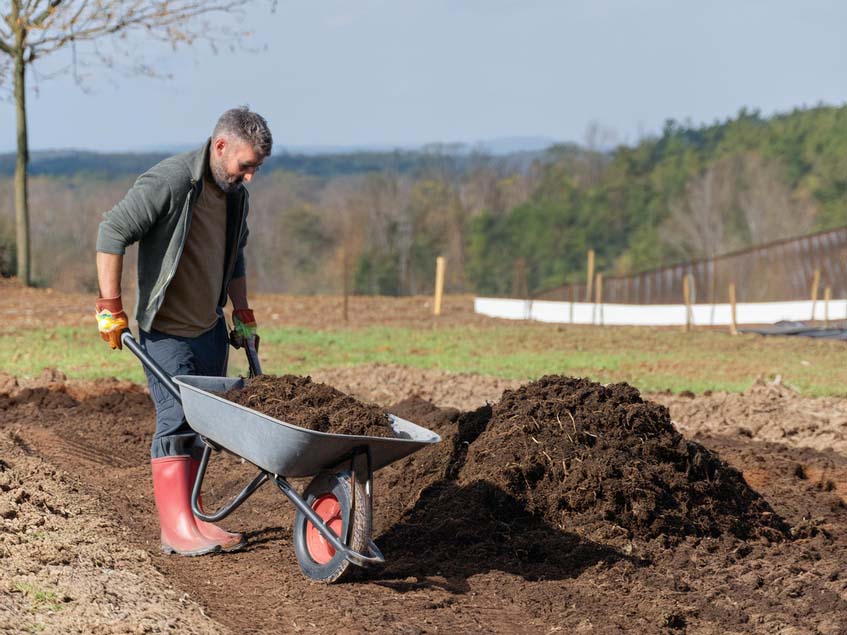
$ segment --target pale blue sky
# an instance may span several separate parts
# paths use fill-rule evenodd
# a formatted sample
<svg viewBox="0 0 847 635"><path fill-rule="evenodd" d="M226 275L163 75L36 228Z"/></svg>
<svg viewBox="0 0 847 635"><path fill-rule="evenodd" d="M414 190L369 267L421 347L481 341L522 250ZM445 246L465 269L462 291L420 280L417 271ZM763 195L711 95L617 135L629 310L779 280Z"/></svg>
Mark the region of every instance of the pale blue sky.
<svg viewBox="0 0 847 635"><path fill-rule="evenodd" d="M39 81L29 93L30 138L33 149L74 147L107 151L194 144L206 137L220 111L245 102L268 118L278 146L381 144L402 145L436 142L470 142L511 136L539 136L582 143L591 122L616 132L618 142L635 142L641 135L658 132L667 117L701 124L732 116L743 106L769 114L819 102L839 105L847 101L847 2L760 0L675 1L661 0L281 0L274 15L259 1L246 17L245 26L255 32L250 45L268 47L263 53L209 53L203 45L171 56L148 45L154 65L174 75L172 81L121 76L102 69L83 92L67 77ZM14 148L14 112L8 100L0 104L0 152ZM61 60L46 60L45 72Z"/></svg>

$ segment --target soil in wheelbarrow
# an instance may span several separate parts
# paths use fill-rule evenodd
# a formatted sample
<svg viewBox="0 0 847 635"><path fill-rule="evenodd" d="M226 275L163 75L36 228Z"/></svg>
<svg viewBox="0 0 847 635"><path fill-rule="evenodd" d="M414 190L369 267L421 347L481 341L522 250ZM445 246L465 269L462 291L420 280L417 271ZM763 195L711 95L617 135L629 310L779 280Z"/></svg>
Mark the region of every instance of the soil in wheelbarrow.
<svg viewBox="0 0 847 635"><path fill-rule="evenodd" d="M738 472L701 444L689 441L675 430L666 407L642 399L638 391L625 383L605 386L583 379L548 376L514 390L505 391L500 401L472 412L441 411L441 420L429 414L446 443L417 453L401 471L387 468L392 497L408 506L400 517L382 520L390 528L380 541L384 551L393 553L387 568L399 575L422 574L434 551L444 551L438 561L446 565L450 575L467 575L480 560L526 575L544 578L625 555L600 545L622 545L658 539L665 545L679 544L688 537L781 542L790 536L788 525ZM425 412L420 403L406 401L392 408L401 416Z"/></svg>
<svg viewBox="0 0 847 635"><path fill-rule="evenodd" d="M236 388L226 392L223 396L230 401L250 408L279 420L311 430L327 433L381 437L396 437L390 424L390 420L385 412L377 406L365 404L350 396L328 385L312 381L310 376L285 375L281 376L263 375L245 380L244 388Z"/></svg>

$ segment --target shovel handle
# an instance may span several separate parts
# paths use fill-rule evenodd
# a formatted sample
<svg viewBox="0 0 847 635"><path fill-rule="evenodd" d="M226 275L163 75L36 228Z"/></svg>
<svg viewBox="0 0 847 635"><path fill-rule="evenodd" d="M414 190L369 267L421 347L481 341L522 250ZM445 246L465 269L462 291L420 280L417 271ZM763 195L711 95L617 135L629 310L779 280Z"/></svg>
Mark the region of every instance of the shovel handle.
<svg viewBox="0 0 847 635"><path fill-rule="evenodd" d="M172 395L178 403L182 404L179 388L170 375L151 357L146 352L141 346L132 336L130 330L125 330L121 335L121 343L136 355L144 367L149 370Z"/></svg>

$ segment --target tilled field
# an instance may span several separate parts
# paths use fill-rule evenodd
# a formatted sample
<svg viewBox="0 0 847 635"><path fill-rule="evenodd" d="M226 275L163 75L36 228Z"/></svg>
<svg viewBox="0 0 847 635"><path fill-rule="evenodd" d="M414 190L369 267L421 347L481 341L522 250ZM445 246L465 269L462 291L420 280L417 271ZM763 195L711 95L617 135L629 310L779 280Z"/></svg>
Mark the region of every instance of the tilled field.
<svg viewBox="0 0 847 635"><path fill-rule="evenodd" d="M351 296L348 300L348 320L344 319L343 298L331 296L286 296L263 294L252 298L251 305L257 314L262 316L263 326L344 327L371 326L375 325L432 328L435 323L432 313L432 296L385 297L375 296ZM24 287L14 280L0 277L0 294L4 300L0 308L0 334L14 332L20 328L54 328L58 326L77 326L92 327L94 306L91 294L75 293ZM443 315L437 320L440 326L475 326L492 324L493 319L473 313L473 295L449 295L444 298ZM124 289L124 297L130 313L135 289L131 287Z"/></svg>
<svg viewBox="0 0 847 635"><path fill-rule="evenodd" d="M77 383L51 372L25 386L10 377L0 383L0 589L0 632L443 633L846 633L847 627L847 458L845 454L847 400L801 398L779 385L756 385L745 395L649 396L668 406L680 438L659 406L642 404L634 390L583 384L537 383L500 397L514 382L382 366L325 372L313 378L439 431L445 441L382 470L376 477L375 538L389 562L382 570L356 574L350 582L332 586L310 583L299 572L291 542L292 506L267 485L224 524L249 532L250 544L242 553L191 558L161 556L148 462L154 410L144 390L121 382ZM240 488L255 471L232 457L215 455L205 496L207 508ZM681 481L662 467L684 459L697 466ZM553 429L508 424L546 416L562 422ZM620 493L607 489L614 479L633 487ZM552 503L545 497L556 484L567 484ZM614 457L625 455L628 465L615 465ZM618 478L616 468L636 470Z"/></svg>

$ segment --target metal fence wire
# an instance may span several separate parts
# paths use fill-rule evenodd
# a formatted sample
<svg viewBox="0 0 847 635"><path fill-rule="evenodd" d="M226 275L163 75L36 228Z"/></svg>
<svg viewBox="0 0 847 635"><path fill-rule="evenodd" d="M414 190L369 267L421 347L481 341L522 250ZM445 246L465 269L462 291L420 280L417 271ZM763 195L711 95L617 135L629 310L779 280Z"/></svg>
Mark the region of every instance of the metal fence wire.
<svg viewBox="0 0 847 635"><path fill-rule="evenodd" d="M663 267L627 276L602 277L602 302L629 304L678 304L684 301L684 281L687 275L691 303L723 303L729 301L729 286L734 283L738 302L752 302L806 300L812 297L817 276L817 295L822 298L825 289L829 287L832 298L847 298L847 226L801 237L773 242L712 258ZM589 292L586 284L567 284L532 295L533 299L563 301L598 301L596 283Z"/></svg>

